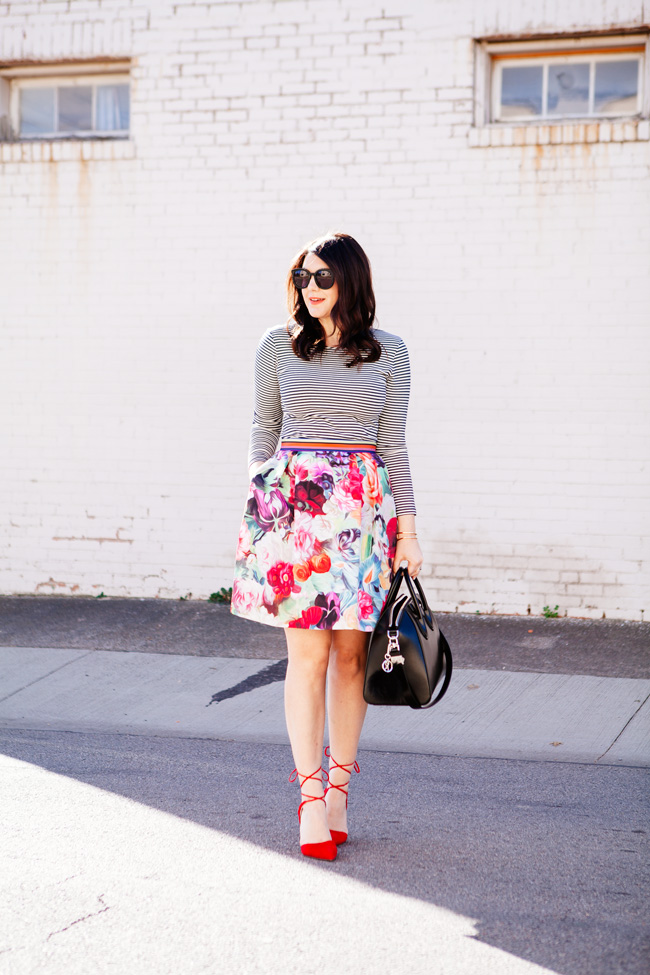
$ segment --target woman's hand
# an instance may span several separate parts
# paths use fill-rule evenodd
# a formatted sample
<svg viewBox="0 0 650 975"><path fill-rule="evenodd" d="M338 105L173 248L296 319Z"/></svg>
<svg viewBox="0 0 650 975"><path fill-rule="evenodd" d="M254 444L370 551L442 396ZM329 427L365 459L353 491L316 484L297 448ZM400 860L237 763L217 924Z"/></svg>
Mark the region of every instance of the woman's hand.
<svg viewBox="0 0 650 975"><path fill-rule="evenodd" d="M423 562L423 558L421 550L417 540L413 538L405 538L397 540L395 554L392 565L393 575L403 561L408 561L408 573L413 578L418 574Z"/></svg>

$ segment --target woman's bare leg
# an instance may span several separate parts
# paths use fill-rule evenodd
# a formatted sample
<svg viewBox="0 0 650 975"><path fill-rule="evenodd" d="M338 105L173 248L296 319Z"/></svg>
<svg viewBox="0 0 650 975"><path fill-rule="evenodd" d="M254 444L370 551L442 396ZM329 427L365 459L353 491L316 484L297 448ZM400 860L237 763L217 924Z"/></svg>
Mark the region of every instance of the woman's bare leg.
<svg viewBox="0 0 650 975"><path fill-rule="evenodd" d="M326 678L332 635L332 630L307 630L295 628L285 628L288 648L288 662L284 693L286 722L295 764L302 777L311 774L322 765L325 712L325 700ZM300 828L300 844L324 842L331 839L327 819L325 804L321 802L308 802L302 809ZM307 796L323 796L323 787L315 777L303 783L302 790Z"/></svg>
<svg viewBox="0 0 650 975"><path fill-rule="evenodd" d="M363 695L363 687L368 646L370 641L370 633L353 630L333 630L328 677L328 697L327 701L330 753L337 763L350 766L356 759L358 744L367 708ZM337 789L330 789L326 796L328 825L331 829L347 832L347 816L345 794ZM350 773L333 767L330 771L330 782L336 785L344 785L350 781Z"/></svg>

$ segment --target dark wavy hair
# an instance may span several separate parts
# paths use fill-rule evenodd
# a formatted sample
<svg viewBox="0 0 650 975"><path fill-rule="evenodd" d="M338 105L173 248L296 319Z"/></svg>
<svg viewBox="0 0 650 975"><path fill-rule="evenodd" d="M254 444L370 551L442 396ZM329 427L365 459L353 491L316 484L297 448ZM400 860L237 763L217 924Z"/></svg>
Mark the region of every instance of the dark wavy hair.
<svg viewBox="0 0 650 975"><path fill-rule="evenodd" d="M373 288L370 262L358 242L347 233L331 232L306 244L293 260L287 279L287 301L290 317L286 327L291 330L291 318L297 324L292 333L292 345L294 353L308 362L316 355L322 355L325 348L325 332L319 320L311 315L301 291L293 283L292 270L301 267L308 253L317 254L333 272L338 289L338 299L331 312L331 318L340 331L339 347L349 353L351 358L345 365L351 367L363 362L373 362L381 357L381 345L371 332L375 316L376 303Z"/></svg>

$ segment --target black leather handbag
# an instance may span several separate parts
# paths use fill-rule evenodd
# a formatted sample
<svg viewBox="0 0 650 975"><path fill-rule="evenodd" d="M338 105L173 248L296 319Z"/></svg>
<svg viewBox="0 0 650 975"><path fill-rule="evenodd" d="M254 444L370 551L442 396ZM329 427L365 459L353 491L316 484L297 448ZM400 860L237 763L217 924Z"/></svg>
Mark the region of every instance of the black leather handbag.
<svg viewBox="0 0 650 975"><path fill-rule="evenodd" d="M417 577L412 580L406 567L400 566L396 572L383 609L370 639L365 675L363 697L367 703L376 705L409 706L416 710L431 707L442 699L449 686L453 667L451 650L432 613ZM403 581L407 583L408 593L399 593Z"/></svg>

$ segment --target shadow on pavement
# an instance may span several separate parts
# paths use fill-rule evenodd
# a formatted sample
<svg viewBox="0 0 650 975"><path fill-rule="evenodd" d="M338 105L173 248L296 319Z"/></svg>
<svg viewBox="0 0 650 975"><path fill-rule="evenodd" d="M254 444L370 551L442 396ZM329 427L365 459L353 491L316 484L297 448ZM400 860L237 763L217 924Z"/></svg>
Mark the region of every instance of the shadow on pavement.
<svg viewBox="0 0 650 975"><path fill-rule="evenodd" d="M361 771L350 788L350 839L332 865L313 862L313 870L330 870L376 888L434 904L475 920L478 940L564 975L640 975L647 970L647 908L643 892L647 882L647 771L636 769L360 752ZM58 732L1 731L2 753L299 860L297 815L298 789L287 782L293 763L289 747L194 739ZM399 937L399 917L392 936Z"/></svg>

